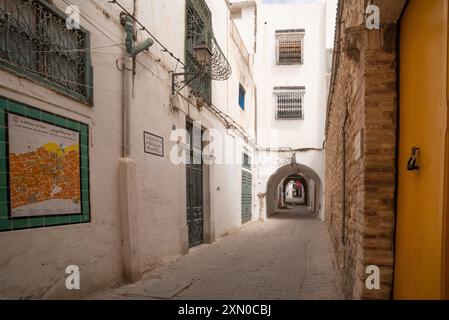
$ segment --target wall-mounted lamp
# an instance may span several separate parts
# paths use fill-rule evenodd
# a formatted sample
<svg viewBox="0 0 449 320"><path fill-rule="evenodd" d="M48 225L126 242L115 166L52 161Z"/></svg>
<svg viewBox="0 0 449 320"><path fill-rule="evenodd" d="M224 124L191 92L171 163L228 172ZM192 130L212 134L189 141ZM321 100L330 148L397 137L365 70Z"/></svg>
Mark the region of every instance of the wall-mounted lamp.
<svg viewBox="0 0 449 320"><path fill-rule="evenodd" d="M207 44L203 42L203 43L197 45L193 48L195 60L197 61L200 66L199 70L195 72L173 73L172 76L172 95L186 87L190 83L194 80L202 75L206 73L206 67L211 65L212 61L212 53ZM179 81L177 78L183 76L184 80ZM188 80L185 79L186 76L190 76L192 77Z"/></svg>
<svg viewBox="0 0 449 320"><path fill-rule="evenodd" d="M194 48L195 60L196 58L197 62L204 66L207 66L211 64L212 57L212 53L207 44L203 42L203 43L196 45Z"/></svg>

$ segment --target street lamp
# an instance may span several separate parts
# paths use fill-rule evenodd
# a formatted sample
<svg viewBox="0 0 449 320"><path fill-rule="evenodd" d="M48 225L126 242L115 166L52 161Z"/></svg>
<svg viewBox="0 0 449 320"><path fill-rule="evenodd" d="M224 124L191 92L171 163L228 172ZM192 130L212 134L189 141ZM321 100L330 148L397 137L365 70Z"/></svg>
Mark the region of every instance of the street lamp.
<svg viewBox="0 0 449 320"><path fill-rule="evenodd" d="M172 75L172 95L181 90L194 80L205 73L206 67L211 65L212 61L212 57L213 55L211 51L205 42L195 45L193 49L194 53L195 60L197 61L200 66L199 70L194 72L174 73ZM184 75L184 81L177 81L176 78ZM185 80L185 76L193 76L187 81Z"/></svg>
<svg viewBox="0 0 449 320"><path fill-rule="evenodd" d="M203 42L203 43L196 45L193 49L195 54L195 58L199 64L200 63L203 66L207 66L211 64L212 57L212 53L207 44Z"/></svg>

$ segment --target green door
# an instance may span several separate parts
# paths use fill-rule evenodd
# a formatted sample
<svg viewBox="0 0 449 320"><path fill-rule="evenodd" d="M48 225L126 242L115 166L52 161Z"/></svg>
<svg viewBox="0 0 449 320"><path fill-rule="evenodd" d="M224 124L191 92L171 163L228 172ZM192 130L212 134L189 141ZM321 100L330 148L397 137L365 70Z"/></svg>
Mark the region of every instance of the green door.
<svg viewBox="0 0 449 320"><path fill-rule="evenodd" d="M250 158L247 154L243 154L243 158L242 181L242 224L249 222L252 218L252 178Z"/></svg>
<svg viewBox="0 0 449 320"><path fill-rule="evenodd" d="M201 129L194 126L191 122L187 122L188 140L190 147L190 151L188 157L188 162L186 166L186 174L187 212L187 221L188 229L189 247L194 247L203 243L204 239L203 235L204 231L204 227L203 223L204 219L203 212L203 173L202 152L202 148L201 144L202 140L202 133Z"/></svg>

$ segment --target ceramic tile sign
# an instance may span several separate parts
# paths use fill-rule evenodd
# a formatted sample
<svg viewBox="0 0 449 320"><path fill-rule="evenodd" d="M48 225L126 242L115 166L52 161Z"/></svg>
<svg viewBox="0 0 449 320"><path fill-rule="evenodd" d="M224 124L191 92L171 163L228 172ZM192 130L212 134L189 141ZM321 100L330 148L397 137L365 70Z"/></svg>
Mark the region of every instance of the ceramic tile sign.
<svg viewBox="0 0 449 320"><path fill-rule="evenodd" d="M71 214L81 214L80 172L80 133L64 128L11 113L8 113L8 122L10 182L11 217Z"/></svg>
<svg viewBox="0 0 449 320"><path fill-rule="evenodd" d="M0 232L6 232L25 229L50 227L71 224L90 223L89 137L89 125L63 116L52 113L5 98L0 97Z"/></svg>
<svg viewBox="0 0 449 320"><path fill-rule="evenodd" d="M144 132L144 149L145 153L154 155L162 157L164 157L164 143L163 138L154 134L148 132Z"/></svg>

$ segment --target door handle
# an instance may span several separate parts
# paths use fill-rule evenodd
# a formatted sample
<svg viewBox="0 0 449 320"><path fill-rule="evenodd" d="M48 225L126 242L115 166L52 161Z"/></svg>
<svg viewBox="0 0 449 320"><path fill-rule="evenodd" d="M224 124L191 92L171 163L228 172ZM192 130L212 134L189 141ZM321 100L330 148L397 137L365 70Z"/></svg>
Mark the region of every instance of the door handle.
<svg viewBox="0 0 449 320"><path fill-rule="evenodd" d="M420 168L417 164L418 156L419 152L419 148L417 147L413 147L412 149L412 153L407 165L407 170L410 171L416 171L420 169Z"/></svg>

